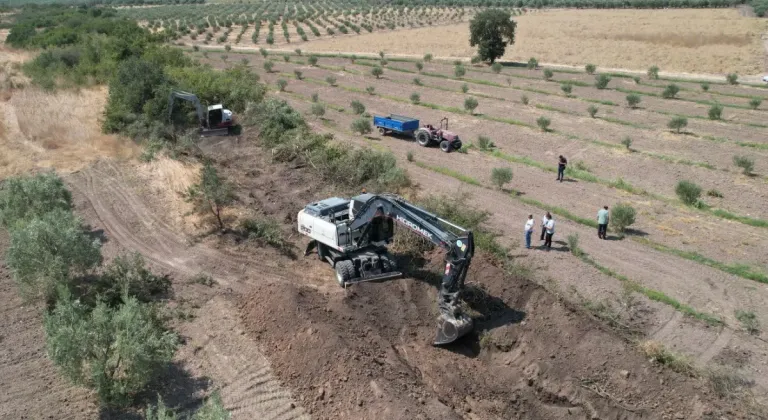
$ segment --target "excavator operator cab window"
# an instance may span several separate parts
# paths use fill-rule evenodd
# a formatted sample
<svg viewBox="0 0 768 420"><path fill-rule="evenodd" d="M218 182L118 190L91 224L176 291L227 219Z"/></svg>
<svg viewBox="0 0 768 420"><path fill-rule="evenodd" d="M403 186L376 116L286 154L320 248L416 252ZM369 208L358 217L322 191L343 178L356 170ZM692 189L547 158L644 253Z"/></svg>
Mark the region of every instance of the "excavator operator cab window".
<svg viewBox="0 0 768 420"><path fill-rule="evenodd" d="M208 116L209 127L215 127L219 125L223 120L223 108L215 108L213 109L209 109Z"/></svg>
<svg viewBox="0 0 768 420"><path fill-rule="evenodd" d="M389 243L394 235L394 223L392 219L388 217L382 216L371 220L370 234L369 232L371 242L384 242Z"/></svg>

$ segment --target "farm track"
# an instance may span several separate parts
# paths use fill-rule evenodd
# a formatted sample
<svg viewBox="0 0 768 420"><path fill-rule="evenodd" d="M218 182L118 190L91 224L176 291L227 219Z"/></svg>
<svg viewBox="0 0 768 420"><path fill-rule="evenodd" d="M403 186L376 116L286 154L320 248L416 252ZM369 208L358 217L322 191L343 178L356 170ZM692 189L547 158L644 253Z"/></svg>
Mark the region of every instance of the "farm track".
<svg viewBox="0 0 768 420"><path fill-rule="evenodd" d="M186 239L163 221L133 190L129 183L142 185L117 164L104 159L69 177L68 182L85 201L81 212L93 215L93 226L104 230L108 239L127 251L139 252L150 262L186 280L202 272L212 273L216 282L230 293L243 294L266 282L288 282L285 270L276 268L253 258L214 250L203 244L190 245ZM181 326L182 333L188 336L192 349L188 359L202 358L206 368L202 372L213 379L216 386L222 388L222 397L233 418L246 419L260 418L294 420L306 418L301 410L270 373L268 363L255 344L239 333L238 313L232 310L232 299L217 297L203 305L199 312L203 315L192 323ZM244 378L253 379L248 384L243 383Z"/></svg>

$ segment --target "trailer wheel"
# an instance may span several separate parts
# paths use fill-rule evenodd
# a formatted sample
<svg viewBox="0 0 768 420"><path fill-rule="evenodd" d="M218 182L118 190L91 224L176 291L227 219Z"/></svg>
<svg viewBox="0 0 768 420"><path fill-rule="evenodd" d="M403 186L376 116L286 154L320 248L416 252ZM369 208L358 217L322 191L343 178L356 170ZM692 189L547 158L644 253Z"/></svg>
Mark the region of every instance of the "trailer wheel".
<svg viewBox="0 0 768 420"><path fill-rule="evenodd" d="M387 135L386 134L386 129L382 127L379 127L378 129L378 133L383 136Z"/></svg>
<svg viewBox="0 0 768 420"><path fill-rule="evenodd" d="M421 130L423 131L418 131L415 136L417 143L422 146L425 147L429 146L431 142L431 140L428 132Z"/></svg>
<svg viewBox="0 0 768 420"><path fill-rule="evenodd" d="M350 260L337 261L335 267L337 280L341 287L345 287L350 279L354 278L355 274L355 270L353 262Z"/></svg>
<svg viewBox="0 0 768 420"><path fill-rule="evenodd" d="M452 151L452 147L450 143L446 140L444 140L440 142L440 149L444 152L448 153Z"/></svg>

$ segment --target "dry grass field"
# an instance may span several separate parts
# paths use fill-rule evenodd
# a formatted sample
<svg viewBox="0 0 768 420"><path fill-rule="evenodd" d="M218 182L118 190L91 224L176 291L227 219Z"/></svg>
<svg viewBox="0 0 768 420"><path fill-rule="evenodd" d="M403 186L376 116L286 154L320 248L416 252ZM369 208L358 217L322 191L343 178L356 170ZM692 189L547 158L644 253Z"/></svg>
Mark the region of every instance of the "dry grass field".
<svg viewBox="0 0 768 420"><path fill-rule="evenodd" d="M743 75L757 74L764 70L764 52L761 37L768 29L768 21L740 16L736 9L683 9L679 10L548 10L516 17L518 24L516 44L507 50L506 60L525 60L535 56L541 63L555 63L581 66L589 62L602 67L632 69L645 69L654 64L667 71L698 73L725 73L736 72ZM421 28L401 32L375 33L358 36L313 41L300 46L307 51L372 52L385 51L392 54L419 55L428 52L441 57L470 57L476 53L468 44L468 23L463 23L437 28Z"/></svg>

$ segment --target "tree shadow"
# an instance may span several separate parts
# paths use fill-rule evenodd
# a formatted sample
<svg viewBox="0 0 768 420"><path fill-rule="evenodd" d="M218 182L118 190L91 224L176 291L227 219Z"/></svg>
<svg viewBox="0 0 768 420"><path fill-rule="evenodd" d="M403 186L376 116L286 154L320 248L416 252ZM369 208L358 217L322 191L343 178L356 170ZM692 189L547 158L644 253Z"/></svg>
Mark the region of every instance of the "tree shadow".
<svg viewBox="0 0 768 420"><path fill-rule="evenodd" d="M85 227L85 235L92 240L98 240L102 245L110 241L106 233L103 229L94 229L89 225Z"/></svg>
<svg viewBox="0 0 768 420"><path fill-rule="evenodd" d="M632 228L626 228L624 231L625 235L644 237L648 236L648 233L644 231L638 229Z"/></svg>
<svg viewBox="0 0 768 420"><path fill-rule="evenodd" d="M197 377L193 375L184 367L183 363L178 361L171 363L163 373L150 383L147 389L137 394L132 406L119 408L111 407L102 407L99 414L99 420L135 420L144 419L143 410L138 410L136 407L157 406L159 396L167 407L174 410L180 418L186 418L203 405L205 401L205 397L211 388L212 382L207 376Z"/></svg>

